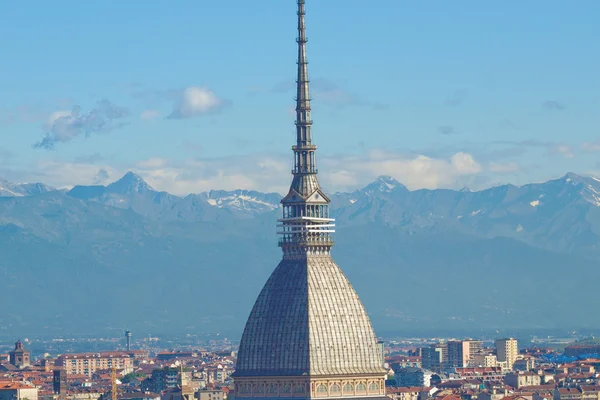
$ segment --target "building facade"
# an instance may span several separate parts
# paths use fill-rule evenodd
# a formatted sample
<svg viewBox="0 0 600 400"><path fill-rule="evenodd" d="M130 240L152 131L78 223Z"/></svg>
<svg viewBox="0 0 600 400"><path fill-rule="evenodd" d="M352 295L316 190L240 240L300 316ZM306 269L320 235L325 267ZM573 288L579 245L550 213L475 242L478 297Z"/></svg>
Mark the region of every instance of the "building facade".
<svg viewBox="0 0 600 400"><path fill-rule="evenodd" d="M467 367L470 357L470 350L469 341L449 341L447 345L448 349L448 356L446 364L446 369L457 368L462 368Z"/></svg>
<svg viewBox="0 0 600 400"><path fill-rule="evenodd" d="M397 386L402 387L429 387L431 384L431 379L433 372L419 368L412 368L402 368L395 372L395 378Z"/></svg>
<svg viewBox="0 0 600 400"><path fill-rule="evenodd" d="M518 347L518 343L516 339L510 338L505 339L500 339L496 340L497 359L499 363L506 362L506 368L511 371L515 362L519 354Z"/></svg>
<svg viewBox="0 0 600 400"><path fill-rule="evenodd" d="M448 358L448 347L446 343L441 343L425 347L421 349L422 365L423 368L437 372L441 371Z"/></svg>
<svg viewBox="0 0 600 400"><path fill-rule="evenodd" d="M13 382L9 383L0 385L0 400L38 400L38 390L36 387L17 382Z"/></svg>
<svg viewBox="0 0 600 400"><path fill-rule="evenodd" d="M307 58L306 51L305 0L298 0L298 59L296 109L296 143L292 148L294 155L293 179L288 193L282 201L283 215L278 225L283 258L268 280L258 297L249 317L241 339L234 378L236 399L285 398L305 399L320 398L344 399L349 398L384 399L386 373L380 346L363 305L349 281L333 260L330 253L333 243L334 222L329 211L330 200L318 183L315 153L317 148L313 141Z"/></svg>
<svg viewBox="0 0 600 400"><path fill-rule="evenodd" d="M59 356L56 362L56 366L64 369L68 375L74 374L92 376L96 371L114 368L131 372L134 364L132 355L126 352L105 352L101 353L91 353L69 354Z"/></svg>

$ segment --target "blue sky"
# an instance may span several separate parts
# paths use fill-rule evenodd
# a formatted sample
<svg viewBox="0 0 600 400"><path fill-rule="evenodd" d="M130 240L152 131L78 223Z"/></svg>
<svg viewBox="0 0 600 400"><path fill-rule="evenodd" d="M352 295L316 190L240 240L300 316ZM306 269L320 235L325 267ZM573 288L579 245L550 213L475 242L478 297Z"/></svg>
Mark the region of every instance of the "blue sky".
<svg viewBox="0 0 600 400"><path fill-rule="evenodd" d="M150 2L25 1L0 3L0 178L15 181L40 181L57 186L113 182L130 169L140 174L154 187L179 194L214 189L250 188L284 192L289 179L294 128L293 123L296 21L295 0L148 1ZM313 84L315 132L322 181L331 191L359 188L380 175L391 175L413 189L424 187L479 188L506 182L518 184L555 178L569 171L585 174L600 174L600 23L600 2L594 0L564 1L489 1L307 0L310 72Z"/></svg>

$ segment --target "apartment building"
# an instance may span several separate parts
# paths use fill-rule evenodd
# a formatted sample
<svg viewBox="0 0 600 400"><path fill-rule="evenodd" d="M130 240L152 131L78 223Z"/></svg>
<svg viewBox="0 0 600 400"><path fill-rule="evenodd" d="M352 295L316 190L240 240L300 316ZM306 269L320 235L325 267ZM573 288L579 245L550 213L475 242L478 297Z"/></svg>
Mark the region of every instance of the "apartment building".
<svg viewBox="0 0 600 400"><path fill-rule="evenodd" d="M86 375L91 377L96 371L112 369L113 367L120 370L132 371L134 365L132 355L126 352L104 352L100 353L91 353L67 354L57 357L56 366L61 367L66 371L67 375Z"/></svg>

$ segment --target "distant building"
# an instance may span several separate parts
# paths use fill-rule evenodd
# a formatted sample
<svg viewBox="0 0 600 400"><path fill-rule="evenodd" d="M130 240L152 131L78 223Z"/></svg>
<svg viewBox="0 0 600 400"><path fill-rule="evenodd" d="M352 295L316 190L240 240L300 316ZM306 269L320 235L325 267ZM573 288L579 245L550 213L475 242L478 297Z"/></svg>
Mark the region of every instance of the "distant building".
<svg viewBox="0 0 600 400"><path fill-rule="evenodd" d="M568 388L563 388L557 387L554 392L553 400L595 400L600 399L600 386L583 386Z"/></svg>
<svg viewBox="0 0 600 400"><path fill-rule="evenodd" d="M86 375L90 377L97 371L102 370L107 370L113 368L126 371L126 373L133 371L133 359L132 355L126 352L104 352L102 353L92 353L66 354L58 357L55 365L65 369L67 375Z"/></svg>
<svg viewBox="0 0 600 400"><path fill-rule="evenodd" d="M518 349L518 343L516 339L510 338L505 339L500 339L496 340L497 358L499 363L506 362L506 368L511 371L515 362L519 354Z"/></svg>
<svg viewBox="0 0 600 400"><path fill-rule="evenodd" d="M160 394L153 393L149 392L134 392L130 393L126 393L120 394L119 393L118 400L160 400L161 398Z"/></svg>
<svg viewBox="0 0 600 400"><path fill-rule="evenodd" d="M397 386L402 387L429 387L431 384L431 379L433 372L419 368L401 368L395 371L395 377Z"/></svg>
<svg viewBox="0 0 600 400"><path fill-rule="evenodd" d="M219 390L201 390L199 391L198 392L198 400L225 400L227 397L223 391Z"/></svg>
<svg viewBox="0 0 600 400"><path fill-rule="evenodd" d="M425 347L421 349L422 361L422 368L438 372L442 369L443 364L447 361L448 350L448 346L445 344L437 344L429 347Z"/></svg>
<svg viewBox="0 0 600 400"><path fill-rule="evenodd" d="M541 377L533 372L524 372L518 373L514 372L506 375L504 379L504 383L509 386L511 386L518 389L527 386L539 386L541 383Z"/></svg>
<svg viewBox="0 0 600 400"><path fill-rule="evenodd" d="M53 392L60 395L66 393L67 389L67 375L65 369L55 369L53 372Z"/></svg>
<svg viewBox="0 0 600 400"><path fill-rule="evenodd" d="M583 355L600 355L600 345L573 345L565 348L565 355L572 357L575 357Z"/></svg>
<svg viewBox="0 0 600 400"><path fill-rule="evenodd" d="M489 353L481 353L474 355L470 363L472 367L482 367L487 368L496 367L498 363L497 356Z"/></svg>
<svg viewBox="0 0 600 400"><path fill-rule="evenodd" d="M522 371L530 371L534 369L535 367L535 359L531 357L527 357L525 358L516 360L513 366L514 371L515 370Z"/></svg>
<svg viewBox="0 0 600 400"><path fill-rule="evenodd" d="M9 353L10 364L18 368L24 368L30 366L30 352L25 349L23 344L20 340L15 343L15 349Z"/></svg>
<svg viewBox="0 0 600 400"><path fill-rule="evenodd" d="M166 361L184 358L188 358L197 357L197 353L196 352L188 351L170 351L166 352L161 352L157 354L156 359L160 361Z"/></svg>
<svg viewBox="0 0 600 400"><path fill-rule="evenodd" d="M396 356L389 360L388 362L395 371L398 368L407 368L411 367L416 368L422 368L421 357L419 356Z"/></svg>
<svg viewBox="0 0 600 400"><path fill-rule="evenodd" d="M142 385L142 389L157 393L160 393L166 390L172 390L178 387L180 380L180 370L177 368L170 367L166 367L161 369L156 369L152 372L151 377L145 380Z"/></svg>
<svg viewBox="0 0 600 400"><path fill-rule="evenodd" d="M447 360L444 367L447 369L468 367L474 355L480 352L483 347L483 342L472 340L464 340L460 341L449 341L447 344Z"/></svg>
<svg viewBox="0 0 600 400"><path fill-rule="evenodd" d="M437 390L436 388L424 387L397 387L395 388L388 388L387 396L393 400L412 400L429 399Z"/></svg>
<svg viewBox="0 0 600 400"><path fill-rule="evenodd" d="M11 382L7 383L0 383L0 400L38 400L38 389L32 386L27 385L19 382Z"/></svg>

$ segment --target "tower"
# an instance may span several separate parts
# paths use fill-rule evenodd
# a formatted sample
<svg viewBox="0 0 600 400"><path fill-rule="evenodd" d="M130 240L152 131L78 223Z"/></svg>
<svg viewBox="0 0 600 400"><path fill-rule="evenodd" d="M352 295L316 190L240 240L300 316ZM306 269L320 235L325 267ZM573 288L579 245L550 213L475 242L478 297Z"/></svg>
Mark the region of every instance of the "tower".
<svg viewBox="0 0 600 400"><path fill-rule="evenodd" d="M30 365L30 352L25 349L23 344L20 340L15 343L15 349L9 353L9 360L12 365L19 368L24 368Z"/></svg>
<svg viewBox="0 0 600 400"><path fill-rule="evenodd" d="M298 59L296 109L296 143L292 148L294 156L293 179L288 193L282 201L283 215L278 225L283 258L262 289L251 312L242 336L234 378L236 399L282 398L305 399L320 398L339 399L348 398L385 399L385 375L380 347L364 307L350 283L331 257L335 224L329 210L330 201L318 183L315 153L317 148L313 141L308 69L306 51L305 0L298 0Z"/></svg>
<svg viewBox="0 0 600 400"><path fill-rule="evenodd" d="M53 390L55 394L62 395L66 394L67 386L67 375L65 370L61 368L58 368L53 371Z"/></svg>
<svg viewBox="0 0 600 400"><path fill-rule="evenodd" d="M131 331L127 330L125 332L126 343L126 347L127 351L130 351L131 349L130 344L132 335Z"/></svg>

